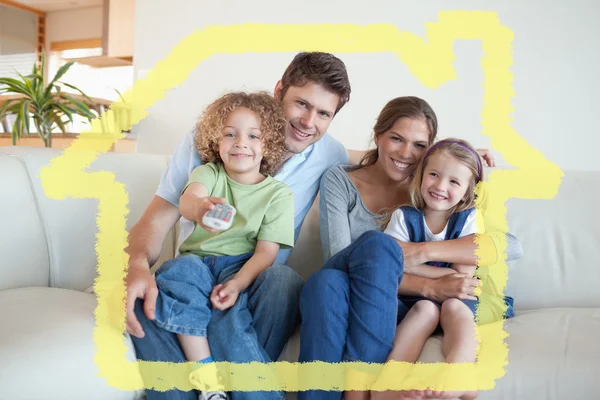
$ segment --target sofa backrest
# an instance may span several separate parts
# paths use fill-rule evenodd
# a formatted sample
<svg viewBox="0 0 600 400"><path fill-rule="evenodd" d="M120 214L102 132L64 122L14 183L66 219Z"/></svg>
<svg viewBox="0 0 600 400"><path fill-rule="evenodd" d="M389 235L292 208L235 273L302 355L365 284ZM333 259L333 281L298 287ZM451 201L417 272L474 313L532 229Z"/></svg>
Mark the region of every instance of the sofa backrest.
<svg viewBox="0 0 600 400"><path fill-rule="evenodd" d="M551 200L537 199L533 200L521 199L512 199L507 202L509 229L520 239L524 253L523 258L509 265L509 274L507 292L515 297L517 309L564 307L600 307L600 268L598 264L600 257L600 218L596 209L600 192L600 171L564 171L565 175L556 196Z"/></svg>
<svg viewBox="0 0 600 400"><path fill-rule="evenodd" d="M53 158L61 154L61 150L55 149L12 147L1 147L0 152L0 183L2 190L0 197L0 219L2 223L0 229L0 289L29 286L48 286L84 290L91 286L96 276L97 260L95 250L97 228L96 219L98 210L97 200L68 198L63 200L55 200L47 197L41 184L39 173L42 167L48 166ZM168 157L155 155L109 153L101 156L90 165L89 172L107 170L115 173L116 180L125 184L129 197L129 211L126 227L130 229L141 216L155 192L162 173L168 165ZM163 245L163 258L173 256L174 236L173 231Z"/></svg>
<svg viewBox="0 0 600 400"><path fill-rule="evenodd" d="M60 154L60 150L13 147L0 148L0 262L0 289L29 286L51 286L81 290L91 286L96 275L96 262L95 245L97 202L91 199L78 199L52 200L45 195L39 176L40 168L49 164L51 159ZM600 307L600 269L596 264L600 258L600 218L594 216L600 184L600 172L567 171L556 198L549 200L512 199L507 202L509 230L521 240L525 257L510 264L507 293L515 297L517 309L577 306L582 307ZM129 195L128 230L139 219L155 192L161 175L168 165L169 157L156 155L107 153L91 164L90 171L108 170L115 173L116 179L126 185ZM322 266L319 230L318 196L303 225L300 237L288 263L305 279ZM163 247L163 254L159 263L173 256L176 232L171 232Z"/></svg>

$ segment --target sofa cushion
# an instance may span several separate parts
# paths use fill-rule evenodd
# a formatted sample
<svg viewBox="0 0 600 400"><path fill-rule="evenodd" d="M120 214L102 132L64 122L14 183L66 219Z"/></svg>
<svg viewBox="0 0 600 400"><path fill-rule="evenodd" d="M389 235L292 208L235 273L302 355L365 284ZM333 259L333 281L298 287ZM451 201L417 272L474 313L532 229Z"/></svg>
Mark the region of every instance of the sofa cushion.
<svg viewBox="0 0 600 400"><path fill-rule="evenodd" d="M508 366L504 367L507 373L497 381L494 389L482 392L479 399L578 399L591 398L600 391L600 382L597 378L597 373L600 369L600 347L596 344L600 336L600 308L577 309L560 308L523 311L505 322L505 330L510 334L506 341L509 348ZM442 335L435 335L428 340L418 362L434 363L443 361L442 344ZM299 349L299 331L297 331L285 348L279 360L293 362L297 360ZM287 399L296 399L295 394L289 393Z"/></svg>
<svg viewBox="0 0 600 400"><path fill-rule="evenodd" d="M600 369L600 347L596 344L600 336L600 308L555 308L523 311L505 322L505 328L509 335L506 341L509 348L508 364L505 376L496 381L496 387L490 391L482 392L480 399L578 399L591 398L600 391L600 382L597 378L597 374ZM442 336L434 336L428 340L419 361L424 362L439 362L443 360L441 348Z"/></svg>
<svg viewBox="0 0 600 400"><path fill-rule="evenodd" d="M96 346L93 340L93 330L95 326L94 311L96 307L96 298L90 294L64 289L40 287L0 291L0 319L2 326L0 335L0 399L130 399L138 397L140 393L120 391L106 384L94 362ZM127 337L128 359L134 361L135 357L131 340Z"/></svg>

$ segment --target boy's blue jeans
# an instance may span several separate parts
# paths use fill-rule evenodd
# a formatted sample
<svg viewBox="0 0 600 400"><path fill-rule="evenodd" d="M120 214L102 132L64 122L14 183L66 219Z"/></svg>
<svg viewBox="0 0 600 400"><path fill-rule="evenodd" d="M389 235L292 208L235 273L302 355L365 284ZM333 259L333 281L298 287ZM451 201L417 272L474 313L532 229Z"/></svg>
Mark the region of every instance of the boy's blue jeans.
<svg viewBox="0 0 600 400"><path fill-rule="evenodd" d="M207 328L212 316L212 308L210 297L214 285L225 283L235 276L235 275L251 257L252 253L234 256L211 256L201 257L191 254L184 255L167 261L162 265L156 273L156 281L159 292L156 305L155 322L162 328L170 332L187 335L207 337Z"/></svg>
<svg viewBox="0 0 600 400"><path fill-rule="evenodd" d="M253 284L246 290L241 292L235 305L226 311L212 310L206 330L212 355L215 361L226 361L244 363L255 361L260 362L276 361L298 323L298 302L303 283L302 278L289 267L282 265L273 265L262 272ZM160 327L156 322L148 319L143 311L143 300L138 299L135 306L135 313L145 333L144 339L132 337L138 359L148 361L185 362L186 360L175 334ZM163 392L146 389L147 400L197 400L198 396L196 391L185 392L178 390ZM231 392L232 400L284 399L282 392L240 392ZM226 268L220 268L224 280L227 276ZM165 269L159 276L169 270Z"/></svg>
<svg viewBox="0 0 600 400"><path fill-rule="evenodd" d="M346 361L360 361L374 363L384 363L391 350L395 333L398 309L397 292L403 273L403 254L401 248L390 236L378 231L368 231L362 235L349 246L335 255L324 265L323 269L313 274L307 281L301 295L300 306L302 316L300 354L299 362L320 361L335 363ZM298 399L342 399L342 392L335 391L299 391Z"/></svg>

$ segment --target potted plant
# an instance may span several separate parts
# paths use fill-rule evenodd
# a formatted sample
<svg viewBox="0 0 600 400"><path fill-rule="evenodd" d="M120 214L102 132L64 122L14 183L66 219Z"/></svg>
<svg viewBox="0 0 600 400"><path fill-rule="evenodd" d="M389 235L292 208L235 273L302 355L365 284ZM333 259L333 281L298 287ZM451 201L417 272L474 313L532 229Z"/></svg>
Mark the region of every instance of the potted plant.
<svg viewBox="0 0 600 400"><path fill-rule="evenodd" d="M13 146L23 134L31 135L31 121L35 127L37 132L47 148L52 146L52 132L58 128L64 135L66 131L66 122L73 122L73 115L80 115L90 120L96 117L87 104L62 91L60 84L79 92L91 105L92 101L81 90L74 86L58 80L70 69L74 62L70 62L60 67L53 79L48 84L44 76L45 64L45 57L43 53L41 65L34 63L31 74L26 76L19 74L21 80L6 77L0 78L0 94L12 94L16 96L5 101L0 108L0 120L10 113L15 114L16 118L12 127L11 134Z"/></svg>

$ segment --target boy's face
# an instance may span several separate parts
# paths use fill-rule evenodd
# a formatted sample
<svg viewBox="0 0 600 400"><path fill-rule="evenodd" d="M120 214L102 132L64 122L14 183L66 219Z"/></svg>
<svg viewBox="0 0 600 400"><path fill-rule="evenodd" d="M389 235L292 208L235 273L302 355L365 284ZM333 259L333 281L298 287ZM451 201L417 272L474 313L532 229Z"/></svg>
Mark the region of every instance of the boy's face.
<svg viewBox="0 0 600 400"><path fill-rule="evenodd" d="M278 82L275 89L275 96L282 104L284 115L288 123L285 128L286 148L289 155L301 153L310 145L320 140L328 128L333 118L339 102L339 96L329 91L317 83L309 82L303 86L290 86L281 100L281 82Z"/></svg>
<svg viewBox="0 0 600 400"><path fill-rule="evenodd" d="M248 108L243 107L239 107L230 112L225 121L222 134L223 135L219 144L219 154L225 166L226 170L230 176L249 173L252 174L259 174L260 166L263 156L263 152L261 128L261 121L258 115Z"/></svg>

